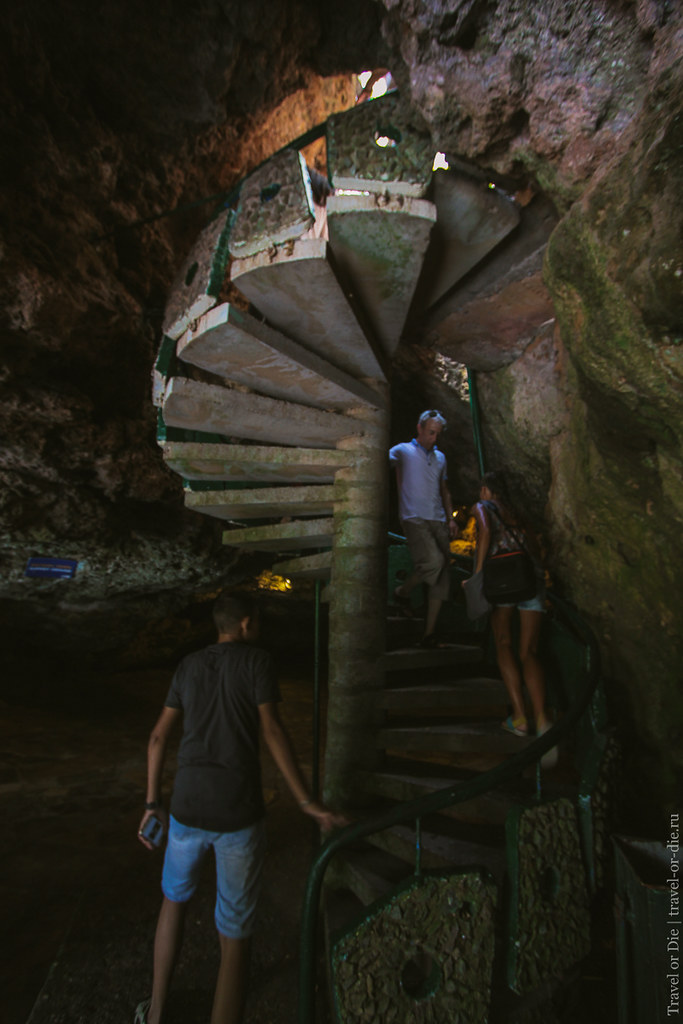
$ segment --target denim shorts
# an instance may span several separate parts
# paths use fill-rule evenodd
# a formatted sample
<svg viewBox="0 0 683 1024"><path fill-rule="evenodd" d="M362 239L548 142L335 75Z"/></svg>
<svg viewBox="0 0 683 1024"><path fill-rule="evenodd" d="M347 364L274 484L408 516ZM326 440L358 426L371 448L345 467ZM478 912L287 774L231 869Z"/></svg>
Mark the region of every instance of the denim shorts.
<svg viewBox="0 0 683 1024"><path fill-rule="evenodd" d="M265 852L265 821L261 821L236 832L212 832L184 825L171 816L162 876L162 892L171 902L186 902L192 897L198 885L203 859L211 846L215 850L217 893L215 911L215 921L218 932L229 938L244 938L252 934L256 907L260 889L261 875Z"/></svg>
<svg viewBox="0 0 683 1024"><path fill-rule="evenodd" d="M514 604L497 603L496 607L515 607L521 611L532 611L545 612L545 588L542 588L533 598Z"/></svg>

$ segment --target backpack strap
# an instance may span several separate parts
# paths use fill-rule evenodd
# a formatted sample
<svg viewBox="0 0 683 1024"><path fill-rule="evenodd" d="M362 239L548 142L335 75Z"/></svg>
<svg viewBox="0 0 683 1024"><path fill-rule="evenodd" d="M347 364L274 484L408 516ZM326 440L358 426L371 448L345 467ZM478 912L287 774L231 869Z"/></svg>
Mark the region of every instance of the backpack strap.
<svg viewBox="0 0 683 1024"><path fill-rule="evenodd" d="M522 530L521 535L518 527L508 523L502 518L494 502L486 500L483 503L487 511L492 513L496 518L503 528L511 534L518 544L520 550L524 551L527 555L531 556L524 542L524 535Z"/></svg>

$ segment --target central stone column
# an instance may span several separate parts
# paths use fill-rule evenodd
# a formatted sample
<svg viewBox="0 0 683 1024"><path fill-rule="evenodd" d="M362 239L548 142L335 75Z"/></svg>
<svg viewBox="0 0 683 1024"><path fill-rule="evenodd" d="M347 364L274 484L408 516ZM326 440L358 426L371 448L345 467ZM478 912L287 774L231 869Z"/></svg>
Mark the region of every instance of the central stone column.
<svg viewBox="0 0 683 1024"><path fill-rule="evenodd" d="M362 409L353 414L364 421L366 429L363 435L342 440L337 447L354 453L353 466L338 472L335 478L334 536L329 625L329 688L325 767L324 800L334 806L349 806L359 801L355 771L375 768L380 756L375 747L375 734L382 715L375 710L376 695L384 682L383 672L378 668L378 657L385 651L388 464L388 411Z"/></svg>

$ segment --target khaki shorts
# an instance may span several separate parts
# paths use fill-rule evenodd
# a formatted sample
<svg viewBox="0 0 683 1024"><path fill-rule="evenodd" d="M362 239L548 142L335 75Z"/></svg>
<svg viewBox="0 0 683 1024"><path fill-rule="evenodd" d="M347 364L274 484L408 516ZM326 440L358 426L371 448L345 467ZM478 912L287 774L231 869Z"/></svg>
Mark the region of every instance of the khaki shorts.
<svg viewBox="0 0 683 1024"><path fill-rule="evenodd" d="M450 588L450 547L448 526L446 522L411 518L402 522L404 533L407 540L415 571L419 576L420 580L430 588L430 597L442 600L448 599Z"/></svg>

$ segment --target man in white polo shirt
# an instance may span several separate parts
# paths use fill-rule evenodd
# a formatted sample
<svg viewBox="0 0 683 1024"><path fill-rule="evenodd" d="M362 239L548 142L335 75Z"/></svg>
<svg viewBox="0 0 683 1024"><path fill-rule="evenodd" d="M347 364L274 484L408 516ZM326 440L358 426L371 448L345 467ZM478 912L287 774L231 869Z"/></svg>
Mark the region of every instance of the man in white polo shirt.
<svg viewBox="0 0 683 1024"><path fill-rule="evenodd" d="M394 598L407 608L410 591L419 583L425 583L429 589L424 633L420 645L429 649L438 646L435 627L442 602L448 598L450 578L450 540L457 536L458 529L453 516L452 502L447 487L446 458L435 445L447 422L438 410L427 410L420 415L417 426L417 437L410 442L398 444L391 448L389 454L390 462L396 469L399 498L399 513L404 533L409 546L414 568L409 578L394 591Z"/></svg>

